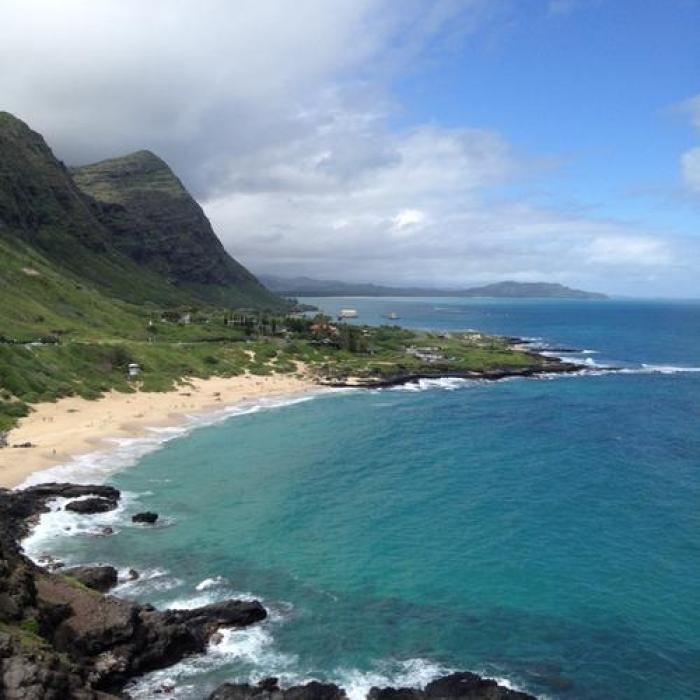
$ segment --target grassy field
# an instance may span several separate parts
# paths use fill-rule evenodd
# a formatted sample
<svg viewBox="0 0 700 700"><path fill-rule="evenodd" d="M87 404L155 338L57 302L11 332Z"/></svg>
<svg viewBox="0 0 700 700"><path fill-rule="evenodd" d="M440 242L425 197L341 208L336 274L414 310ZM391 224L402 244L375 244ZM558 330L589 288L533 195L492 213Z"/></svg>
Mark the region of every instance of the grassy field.
<svg viewBox="0 0 700 700"><path fill-rule="evenodd" d="M77 322L70 332L49 343L0 343L0 431L8 429L29 410L29 404L75 395L93 399L108 391L166 391L190 377L233 376L248 372L260 375L297 372L299 362L324 382L342 382L351 377L370 380L387 378L406 373L438 373L526 367L539 362L532 355L510 349L504 340L467 333L444 336L392 327L330 326L325 319L320 325L307 319L252 316L247 327L233 327L225 323L227 316L220 310L201 310L193 316L191 324L184 326L151 313L151 317L125 309L119 320L121 335L116 334L113 316L103 326L86 326ZM136 362L142 370L137 380L129 380L127 366Z"/></svg>

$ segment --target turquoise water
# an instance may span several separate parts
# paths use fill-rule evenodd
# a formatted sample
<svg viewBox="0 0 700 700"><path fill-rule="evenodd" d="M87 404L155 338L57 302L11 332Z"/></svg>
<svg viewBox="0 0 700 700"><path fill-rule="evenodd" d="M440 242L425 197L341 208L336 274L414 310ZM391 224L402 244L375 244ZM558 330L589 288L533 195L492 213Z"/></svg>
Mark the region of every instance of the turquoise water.
<svg viewBox="0 0 700 700"><path fill-rule="evenodd" d="M451 667L488 673L543 697L569 699L678 699L700 697L700 373L683 370L700 367L700 303L387 300L318 300L328 310L350 305L360 310L360 321L379 321L384 313L396 310L405 326L476 329L535 337L556 345L575 346L581 359L623 367L622 373L600 374L593 364L587 376L492 383L440 382L394 390L337 393L239 415L170 440L109 479L128 494L124 511L103 517L117 532L108 538L80 537L80 516L50 515L29 549L51 548L71 562L110 562L144 571L144 579L119 591L159 605L191 606L242 593L261 597L272 611L271 620L258 628L228 634L212 653L150 676L133 690L146 698L167 678L178 682L178 697L201 698L219 682L274 674L289 682L312 677L342 681L357 696L373 682L417 683ZM142 509L156 510L166 519L161 528L131 526L128 515Z"/></svg>

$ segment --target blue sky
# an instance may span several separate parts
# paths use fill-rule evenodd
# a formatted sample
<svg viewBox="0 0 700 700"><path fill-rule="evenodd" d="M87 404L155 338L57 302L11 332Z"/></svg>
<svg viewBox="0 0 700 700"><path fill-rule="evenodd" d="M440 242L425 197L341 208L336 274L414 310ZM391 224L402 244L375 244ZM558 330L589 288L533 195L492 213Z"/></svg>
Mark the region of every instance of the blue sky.
<svg viewBox="0 0 700 700"><path fill-rule="evenodd" d="M550 281L621 295L700 297L700 0L236 0L151 0L148 4L135 0L4 0L0 5L0 89L3 105L43 134L61 160L78 165L148 147L168 161L199 200L229 252L257 272L380 283L461 286L505 280Z"/></svg>
<svg viewBox="0 0 700 700"><path fill-rule="evenodd" d="M677 106L700 90L700 3L687 0L648 1L620 0L549 3L535 0L502 5L488 30L448 54L441 51L437 63L400 79L395 90L403 109L396 126L428 122L450 127L468 124L498 130L521 151L551 158L563 165L534 187L607 216L620 217L694 235L700 232L698 205L684 200L678 164L678 155L699 141L686 116L680 113Z"/></svg>

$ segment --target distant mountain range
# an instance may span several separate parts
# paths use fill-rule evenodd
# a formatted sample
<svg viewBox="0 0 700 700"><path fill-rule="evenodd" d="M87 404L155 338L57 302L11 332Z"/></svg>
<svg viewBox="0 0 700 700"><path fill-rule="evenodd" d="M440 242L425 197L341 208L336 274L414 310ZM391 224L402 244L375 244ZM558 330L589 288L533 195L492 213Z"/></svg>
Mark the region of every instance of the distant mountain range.
<svg viewBox="0 0 700 700"><path fill-rule="evenodd" d="M508 281L463 289L445 289L421 287L397 287L360 283L351 283L334 280L321 280L304 277L286 278L262 274L258 277L270 290L284 296L389 296L408 297L431 296L460 297L521 298L590 299L608 299L606 294L584 291L567 287L561 284L540 282L535 283Z"/></svg>

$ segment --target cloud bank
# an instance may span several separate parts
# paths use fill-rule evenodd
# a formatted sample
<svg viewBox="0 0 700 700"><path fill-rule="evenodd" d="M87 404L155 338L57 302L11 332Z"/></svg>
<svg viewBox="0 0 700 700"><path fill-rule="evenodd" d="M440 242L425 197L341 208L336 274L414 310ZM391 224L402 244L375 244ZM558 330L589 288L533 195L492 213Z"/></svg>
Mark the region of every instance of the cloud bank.
<svg viewBox="0 0 700 700"><path fill-rule="evenodd" d="M613 292L644 293L678 288L678 278L692 277L698 259L688 243L622 222L600 219L552 204L545 206L512 194L549 168L543 154L521 154L501 134L479 124L454 128L418 123L399 129L393 126L403 107L392 97L392 81L428 61L448 60L450 51L486 31L493 31L508 13L508 0L403 0L399 3L376 0L284 0L268 3L215 0L180 2L5 0L0 8L0 91L4 108L15 113L45 135L59 157L70 163L85 163L147 147L166 158L200 200L229 251L257 271L392 283L468 284L505 279L558 281ZM683 175L687 186L700 192L700 148L683 155ZM543 3L542 12L570 11L577 2Z"/></svg>

